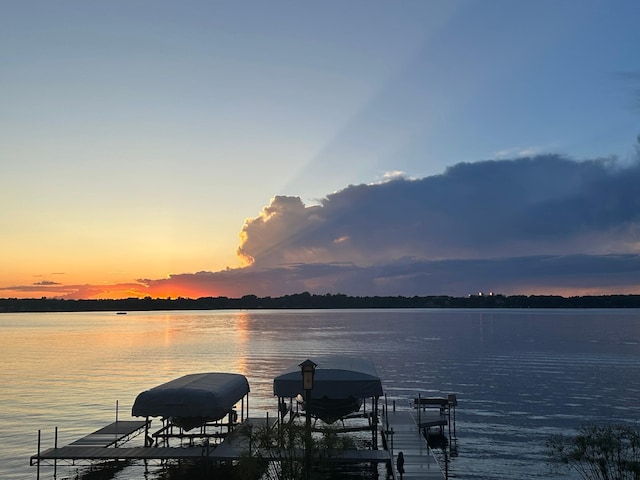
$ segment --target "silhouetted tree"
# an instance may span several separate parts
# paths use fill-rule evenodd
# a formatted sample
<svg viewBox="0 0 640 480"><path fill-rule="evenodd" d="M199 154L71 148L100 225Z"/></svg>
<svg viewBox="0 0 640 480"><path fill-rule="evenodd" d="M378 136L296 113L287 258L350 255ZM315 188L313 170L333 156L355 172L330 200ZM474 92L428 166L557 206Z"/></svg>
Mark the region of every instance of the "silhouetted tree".
<svg viewBox="0 0 640 480"><path fill-rule="evenodd" d="M624 425L586 425L581 427L578 433L574 436L559 435L553 436L547 441L547 453L553 465L562 465L574 469L586 480L640 480L640 429Z"/></svg>

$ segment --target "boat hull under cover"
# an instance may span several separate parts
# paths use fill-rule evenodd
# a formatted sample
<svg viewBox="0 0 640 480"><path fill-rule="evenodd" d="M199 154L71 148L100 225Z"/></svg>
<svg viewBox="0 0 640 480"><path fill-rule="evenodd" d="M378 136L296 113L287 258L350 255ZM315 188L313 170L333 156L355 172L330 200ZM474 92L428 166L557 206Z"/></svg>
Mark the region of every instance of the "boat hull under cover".
<svg viewBox="0 0 640 480"><path fill-rule="evenodd" d="M326 423L331 424L346 417L351 414L359 411L362 405L362 399L358 399L351 397L340 399L330 399L326 397L315 398L310 402L309 411L312 416L320 419Z"/></svg>

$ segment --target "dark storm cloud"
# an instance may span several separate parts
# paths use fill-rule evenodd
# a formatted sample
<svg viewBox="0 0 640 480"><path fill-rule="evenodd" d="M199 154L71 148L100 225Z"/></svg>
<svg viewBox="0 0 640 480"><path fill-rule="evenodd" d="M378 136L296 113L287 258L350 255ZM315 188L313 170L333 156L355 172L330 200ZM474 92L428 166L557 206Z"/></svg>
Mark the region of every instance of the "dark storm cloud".
<svg viewBox="0 0 640 480"><path fill-rule="evenodd" d="M510 294L562 293L577 294L612 293L634 293L640 280L640 255L602 255L534 256L498 259L455 259L434 261L403 259L391 263L365 267L348 264L298 264L266 269L248 268L217 272L176 275L160 280L140 280L146 285L147 293L152 296L160 296L170 288L184 289L191 292L193 297L210 296L238 297L249 293L261 296L279 296L305 291L319 294L330 293L341 293L360 296L391 295L413 296L442 295L464 296L482 291Z"/></svg>
<svg viewBox="0 0 640 480"><path fill-rule="evenodd" d="M275 197L259 216L244 222L238 253L251 265L245 268L174 275L164 279L142 279L133 284L105 286L68 286L48 285L21 287L28 291L46 291L70 298L98 298L101 294L162 297L182 295L194 298L208 296L279 296L306 291L317 294L334 293L363 296L380 295L465 295L482 291L509 294L593 294L640 293L640 163L622 165L613 159L577 161L553 154L520 159L458 164L447 169L443 174L415 180L399 178L381 184L351 186L327 196L319 205L307 206L297 197Z"/></svg>
<svg viewBox="0 0 640 480"><path fill-rule="evenodd" d="M622 167L612 160L575 161L555 154L515 160L482 162L454 165L443 174L417 180L399 179L375 185L350 186L325 198L319 206L305 207L298 197L275 197L260 217L245 222L239 254L251 259L260 267L271 267L284 264L349 262L362 267L388 263L408 257L419 260L466 259L482 259L538 255L637 253L640 221L640 168L638 164Z"/></svg>

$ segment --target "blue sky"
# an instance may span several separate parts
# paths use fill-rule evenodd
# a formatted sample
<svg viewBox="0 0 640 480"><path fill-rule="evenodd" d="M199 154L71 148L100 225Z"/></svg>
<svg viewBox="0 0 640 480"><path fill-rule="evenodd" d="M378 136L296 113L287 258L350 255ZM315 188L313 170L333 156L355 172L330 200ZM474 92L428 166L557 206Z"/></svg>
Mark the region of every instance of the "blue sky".
<svg viewBox="0 0 640 480"><path fill-rule="evenodd" d="M9 2L0 19L0 172L0 249L3 253L0 286L7 295L140 295L148 286L199 272L253 275L261 255L237 256L236 251L278 251L286 242L270 245L270 239L283 237L274 226L257 230L266 210L277 209L281 226L291 225L293 212L306 216L332 195L347 202L350 185L374 186L399 175L431 190L435 178L461 181L440 196L440 204L471 210L452 193L483 178L488 159L515 162L528 158L553 176L567 158L579 163L602 159L616 160L601 175L637 165L636 137L640 131L640 61L638 57L640 4L633 2L564 1L252 2L80 2ZM428 261L478 260L481 256L469 248L436 256L422 247L411 251L386 245L377 255L363 243L350 260L356 268L373 266L364 257L406 262L407 257ZM513 254L519 258L551 254L596 255L596 248L565 239L564 248L548 248L549 239L533 241ZM308 248L274 254L283 264L268 263L268 268L337 261ZM479 164L476 178L467 181L445 172L461 162ZM295 283L291 288L333 292L341 282L323 282L315 277L307 283ZM604 254L637 254L632 233L628 239ZM420 290L458 293L441 278ZM618 288L631 291L638 272ZM574 291L599 291L595 281ZM253 269L239 268L248 257L257 262ZM375 224L377 205L371 204L369 222ZM477 279L478 288L491 288L492 281ZM545 178L537 178L530 185L545 189ZM624 229L636 220L632 213L624 217ZM497 231L514 231L503 223L492 227ZM392 199L384 199L389 211L395 211ZM436 216L434 203L424 208ZM479 229L466 235L483 237ZM559 165L544 162L551 155ZM222 291L218 281L212 295Z"/></svg>

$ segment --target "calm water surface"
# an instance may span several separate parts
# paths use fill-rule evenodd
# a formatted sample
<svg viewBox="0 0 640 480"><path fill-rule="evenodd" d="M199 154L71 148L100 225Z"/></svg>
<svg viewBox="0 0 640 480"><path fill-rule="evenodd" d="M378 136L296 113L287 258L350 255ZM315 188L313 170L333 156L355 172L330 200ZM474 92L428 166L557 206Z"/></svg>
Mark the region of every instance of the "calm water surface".
<svg viewBox="0 0 640 480"><path fill-rule="evenodd" d="M66 444L114 420L117 401L120 419L130 419L130 409L138 392L187 373L218 371L246 374L251 386L251 416L275 415L276 403L272 393L272 379L288 366L315 355L344 354L371 359L376 365L389 399L406 406L412 396L458 394L457 431L458 456L451 460L451 476L460 479L515 479L559 478L545 463L544 442L550 434L570 432L588 420L639 424L640 411L640 310L429 310L358 310L143 312L121 315L98 313L0 314L0 429L0 479L35 479L36 467L29 467L29 457L37 452L37 429L42 429L43 449L53 446L54 427L59 427L59 444ZM129 467L113 474L112 479L162 479L161 470L146 472L140 467ZM58 467L57 479L74 478L85 471L79 467ZM43 468L40 478L52 478L52 468Z"/></svg>

